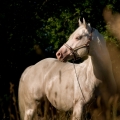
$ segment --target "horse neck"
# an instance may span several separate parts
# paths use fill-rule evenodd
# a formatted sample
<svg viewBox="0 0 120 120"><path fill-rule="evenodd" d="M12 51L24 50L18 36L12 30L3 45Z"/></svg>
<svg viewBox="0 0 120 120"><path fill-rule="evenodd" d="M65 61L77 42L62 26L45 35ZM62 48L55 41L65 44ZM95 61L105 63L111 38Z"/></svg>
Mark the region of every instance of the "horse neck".
<svg viewBox="0 0 120 120"><path fill-rule="evenodd" d="M95 74L99 79L104 79L101 77L108 75L110 74L107 74L112 72L112 69L111 62L108 55L105 56L105 55L98 54L100 55L96 54L96 56L94 55L95 56L91 56L91 60L93 65L93 69ZM103 52L105 52L104 50Z"/></svg>
<svg viewBox="0 0 120 120"><path fill-rule="evenodd" d="M108 92L110 96L111 95L112 95L116 94L117 90L117 87L115 79L113 74L112 67L109 55L106 54L106 56L98 54L100 55L98 56L99 55L93 56L91 58L91 62L93 66L93 73L95 77L103 83L101 87L100 85L101 93L103 92L103 95L105 91L110 91ZM104 50L103 52L105 52ZM101 88L102 86L102 90Z"/></svg>
<svg viewBox="0 0 120 120"><path fill-rule="evenodd" d="M112 87L112 89L111 93L115 91L116 91L116 85L112 69L112 66L110 58L109 53L106 46L105 41L101 41L104 42L99 44L97 42L97 45L93 45L97 48L94 49L94 52L92 56L91 54L91 63L93 66L93 70L95 77L105 83L106 83L110 90ZM101 39L100 37L99 39Z"/></svg>

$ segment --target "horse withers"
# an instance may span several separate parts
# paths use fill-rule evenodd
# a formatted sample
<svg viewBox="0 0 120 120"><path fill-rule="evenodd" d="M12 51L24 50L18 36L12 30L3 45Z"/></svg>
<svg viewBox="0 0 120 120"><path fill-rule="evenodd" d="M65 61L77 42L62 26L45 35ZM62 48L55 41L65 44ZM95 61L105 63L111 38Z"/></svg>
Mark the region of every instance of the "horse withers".
<svg viewBox="0 0 120 120"><path fill-rule="evenodd" d="M102 85L102 89L99 90L102 94L104 101L116 92L116 86L113 74L112 69L110 58L106 46L105 41L103 37L96 29L92 29L90 25L86 24L84 19L82 24L79 20L79 26L71 35L68 41L57 51L56 55L58 59L52 58L48 58L44 59L33 65L25 69L20 79L18 93L18 100L21 120L38 120L37 112L39 108L42 98L46 97L48 100L56 109L64 111L69 111L69 110L73 111L72 120L81 120L81 116L82 114L84 105L90 101L94 94L96 88ZM66 61L73 58L76 59L84 57L84 56L88 56L86 60L79 64L74 64ZM106 96L106 88L110 89Z"/></svg>

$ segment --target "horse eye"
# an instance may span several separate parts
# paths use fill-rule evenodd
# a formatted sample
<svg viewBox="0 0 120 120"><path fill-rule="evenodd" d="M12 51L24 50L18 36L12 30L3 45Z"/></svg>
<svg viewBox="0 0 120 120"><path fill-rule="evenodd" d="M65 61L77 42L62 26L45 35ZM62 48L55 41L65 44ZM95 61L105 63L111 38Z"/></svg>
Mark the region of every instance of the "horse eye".
<svg viewBox="0 0 120 120"><path fill-rule="evenodd" d="M76 37L77 40L81 40L82 38L82 36L80 36Z"/></svg>

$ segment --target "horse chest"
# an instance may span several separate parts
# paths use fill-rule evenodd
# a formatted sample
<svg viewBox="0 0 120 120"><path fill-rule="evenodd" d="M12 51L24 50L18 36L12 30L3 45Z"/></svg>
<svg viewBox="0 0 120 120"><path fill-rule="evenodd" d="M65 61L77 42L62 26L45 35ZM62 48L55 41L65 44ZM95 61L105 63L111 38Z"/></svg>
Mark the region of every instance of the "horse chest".
<svg viewBox="0 0 120 120"><path fill-rule="evenodd" d="M74 81L74 99L76 100L83 101L85 103L89 101L92 97L95 89L98 85L100 82L99 81L95 76L93 72L93 70L91 66L91 64L85 65L84 63L83 67L81 63L80 70L76 69L76 77ZM88 60L87 64L89 62Z"/></svg>

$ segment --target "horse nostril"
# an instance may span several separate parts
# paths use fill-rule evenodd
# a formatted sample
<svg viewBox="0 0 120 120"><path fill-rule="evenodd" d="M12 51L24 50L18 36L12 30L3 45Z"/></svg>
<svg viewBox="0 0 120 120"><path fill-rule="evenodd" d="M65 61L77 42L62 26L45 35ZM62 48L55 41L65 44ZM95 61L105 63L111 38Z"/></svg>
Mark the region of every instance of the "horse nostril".
<svg viewBox="0 0 120 120"><path fill-rule="evenodd" d="M57 52L56 55L58 59L61 58L61 53L59 52Z"/></svg>

